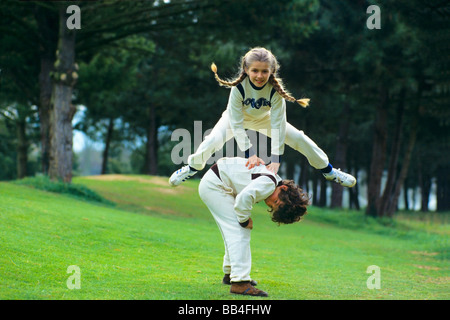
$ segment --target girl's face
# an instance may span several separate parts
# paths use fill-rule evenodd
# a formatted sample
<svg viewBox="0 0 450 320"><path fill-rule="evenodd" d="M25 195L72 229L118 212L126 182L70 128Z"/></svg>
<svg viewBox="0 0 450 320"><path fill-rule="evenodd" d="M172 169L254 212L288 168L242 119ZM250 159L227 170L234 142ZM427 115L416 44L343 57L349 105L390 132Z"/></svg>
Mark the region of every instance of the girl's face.
<svg viewBox="0 0 450 320"><path fill-rule="evenodd" d="M270 69L269 63L265 62L258 61L254 61L247 69L246 67L245 71L249 77L250 81L257 87L263 87L268 81L271 74Z"/></svg>

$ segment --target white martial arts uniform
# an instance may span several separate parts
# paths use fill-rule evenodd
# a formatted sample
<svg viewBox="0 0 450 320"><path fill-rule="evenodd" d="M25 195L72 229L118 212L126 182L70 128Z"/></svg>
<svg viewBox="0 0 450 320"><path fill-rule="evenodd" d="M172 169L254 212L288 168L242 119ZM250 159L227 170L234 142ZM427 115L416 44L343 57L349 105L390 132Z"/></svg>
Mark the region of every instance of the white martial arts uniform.
<svg viewBox="0 0 450 320"><path fill-rule="evenodd" d="M234 136L238 146L242 152L248 151L249 156L256 154L244 129L253 130L264 134L271 138L271 161L279 163L280 157L284 152L285 143L305 156L313 168L320 169L327 167L329 163L327 155L302 131L297 129L288 123L286 119L286 102L269 82L262 88L255 87L247 76L241 83L231 89L227 108L211 132L200 145L194 154L188 156L188 165L197 170L202 170L213 153L221 149L226 142Z"/></svg>
<svg viewBox="0 0 450 320"><path fill-rule="evenodd" d="M282 180L279 176L270 171L262 164L249 170L245 165L248 159L240 158L221 158L204 175L199 186L199 195L211 212L222 234L225 247L225 253L223 261L223 270L225 274L230 274L231 282L250 281L251 261L250 238L251 230L243 227L250 217L252 208L254 204L266 199L275 191L276 187Z"/></svg>

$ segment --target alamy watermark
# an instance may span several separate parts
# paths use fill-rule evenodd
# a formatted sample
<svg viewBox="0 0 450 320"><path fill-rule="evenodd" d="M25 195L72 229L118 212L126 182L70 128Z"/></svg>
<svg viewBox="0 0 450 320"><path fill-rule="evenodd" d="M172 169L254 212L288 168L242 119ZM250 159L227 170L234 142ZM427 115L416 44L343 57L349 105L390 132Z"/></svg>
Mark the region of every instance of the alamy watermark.
<svg viewBox="0 0 450 320"><path fill-rule="evenodd" d="M73 5L69 5L66 10L66 13L71 15L67 18L66 23L66 27L71 30L76 29L81 29L81 10L79 6L74 4ZM67 3L67 0L37 0L35 1L42 2L48 2L53 1L58 2L66 1ZM76 0L79 2L92 2L97 1L99 0ZM19 0L22 1L30 1L28 0Z"/></svg>
<svg viewBox="0 0 450 320"><path fill-rule="evenodd" d="M179 141L172 149L171 156L172 163L178 165L178 164L187 163L188 158L191 154L190 164L201 166L203 163L212 164L223 157L244 157L245 153L236 144L236 139L240 139L239 137L235 138L236 131L229 128L221 128L209 129L203 132L202 121L194 121L193 136L189 130L183 128L179 128L173 131L171 135L171 141ZM259 158L269 161L270 155L268 146L269 136L271 140L279 139L279 146L283 145L281 136L278 129L261 129L257 131L240 129L243 138L244 135L249 138L250 144L245 144L245 151L249 148L251 144L253 150L257 153ZM195 153L191 153L194 149Z"/></svg>
<svg viewBox="0 0 450 320"><path fill-rule="evenodd" d="M68 266L66 273L71 274L68 278L66 282L67 288L71 290L76 289L81 289L81 270L79 266L75 265Z"/></svg>
<svg viewBox="0 0 450 320"><path fill-rule="evenodd" d="M366 282L367 288L371 290L376 289L381 289L381 270L379 266L375 265L371 265L366 268L366 273L371 274L368 278ZM79 266L75 265L70 265L67 269L67 273L70 274L66 282L67 288L71 290L77 289L81 289L81 270Z"/></svg>
<svg viewBox="0 0 450 320"><path fill-rule="evenodd" d="M367 28L371 30L376 29L381 29L381 11L379 6L375 5L369 5L365 13L372 15L367 18L366 24ZM81 8L77 5L68 5L66 12L68 14L72 14L68 18L66 22L67 28L71 30L76 29L81 29ZM98 1L96 0L78 0L81 1ZM43 1L48 1L46 0L40 0ZM59 0L52 0L57 1ZM26 1L22 0L20 1Z"/></svg>
<svg viewBox="0 0 450 320"><path fill-rule="evenodd" d="M366 13L372 15L367 18L366 24L367 28L371 30L376 29L381 29L381 11L379 6L375 5L371 5L367 8Z"/></svg>
<svg viewBox="0 0 450 320"><path fill-rule="evenodd" d="M370 273L372 274L367 280L366 284L368 289L381 289L381 268L375 265L371 265L367 267L366 273Z"/></svg>
<svg viewBox="0 0 450 320"><path fill-rule="evenodd" d="M71 30L76 29L81 29L81 10L79 6L75 5L71 5L66 9L66 13L71 14L66 21L66 27Z"/></svg>

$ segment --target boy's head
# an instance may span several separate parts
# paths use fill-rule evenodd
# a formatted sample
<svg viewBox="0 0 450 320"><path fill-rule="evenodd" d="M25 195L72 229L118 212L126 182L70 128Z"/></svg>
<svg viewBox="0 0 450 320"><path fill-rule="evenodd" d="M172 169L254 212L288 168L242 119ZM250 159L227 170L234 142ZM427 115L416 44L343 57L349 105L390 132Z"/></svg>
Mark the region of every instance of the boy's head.
<svg viewBox="0 0 450 320"><path fill-rule="evenodd" d="M272 221L281 224L289 224L300 221L303 215L307 214L307 207L310 203L308 194L307 194L291 180L283 180L271 196L266 199L265 202L269 207L269 211L272 217Z"/></svg>

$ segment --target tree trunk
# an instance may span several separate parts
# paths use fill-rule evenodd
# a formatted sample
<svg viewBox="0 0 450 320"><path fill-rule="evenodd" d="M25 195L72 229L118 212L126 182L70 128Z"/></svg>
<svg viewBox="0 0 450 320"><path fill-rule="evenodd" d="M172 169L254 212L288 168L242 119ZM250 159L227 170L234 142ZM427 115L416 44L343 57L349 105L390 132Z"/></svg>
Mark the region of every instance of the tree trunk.
<svg viewBox="0 0 450 320"><path fill-rule="evenodd" d="M402 147L403 139L404 115L405 88L402 88L399 95L399 101L397 106L394 136L393 136L389 163L387 180L385 186L384 191L380 200L378 208L377 208L379 216L384 216L392 202L395 194L395 190L398 179L398 166L400 151ZM405 166L403 162L402 167Z"/></svg>
<svg viewBox="0 0 450 320"><path fill-rule="evenodd" d="M158 146L157 137L157 128L156 109L154 105L150 105L148 109L149 117L149 124L147 128L147 134L146 157L146 161L144 169L146 174L151 175L157 175L157 150Z"/></svg>
<svg viewBox="0 0 450 320"><path fill-rule="evenodd" d="M424 84L422 79L419 79L419 85L417 93L416 105L412 107L409 113L411 114L410 134L406 150L403 159L400 172L398 177L395 181L394 188L391 196L389 197L386 208L386 213L389 217L393 217L394 213L398 210L398 200L400 193L401 187L404 183L407 177L408 172L411 159L416 141L419 128L419 117L420 103L422 98L423 88ZM404 91L402 89L402 93L400 96L401 100L403 100ZM402 101L399 103L403 104ZM400 146L397 148L400 149Z"/></svg>
<svg viewBox="0 0 450 320"><path fill-rule="evenodd" d="M428 206L430 194L431 188L431 178L430 180L427 176L421 183L421 211L424 212L428 212L429 210L429 204Z"/></svg>
<svg viewBox="0 0 450 320"><path fill-rule="evenodd" d="M300 164L300 170L299 185L304 191L308 192L308 188L309 168L309 164L306 158L307 157L302 157Z"/></svg>
<svg viewBox="0 0 450 320"><path fill-rule="evenodd" d="M353 188L349 188L349 203L350 209L358 210L359 211L360 210L359 195L359 183L357 183ZM358 170L355 170L355 174L354 175L357 181L358 181Z"/></svg>
<svg viewBox="0 0 450 320"><path fill-rule="evenodd" d="M283 161L283 165L286 169L286 173L287 179L294 180L295 164L295 163L286 157L284 163Z"/></svg>
<svg viewBox="0 0 450 320"><path fill-rule="evenodd" d="M73 88L76 82L78 76L75 71L75 30L70 30L66 27L65 6L61 5L59 12L59 36L57 54L57 59L55 63L55 72L53 76L52 108L50 114L51 130L50 128L51 145L49 175L52 180L59 179L70 184L72 177L72 141L73 137L72 128L72 120L76 110L75 106L71 104Z"/></svg>
<svg viewBox="0 0 450 320"><path fill-rule="evenodd" d="M416 207L416 203L417 191L416 193L417 189L415 185L412 189L412 203L410 207L411 210L414 211Z"/></svg>
<svg viewBox="0 0 450 320"><path fill-rule="evenodd" d="M340 116L340 123L339 132L336 141L336 148L335 157L333 161L333 165L344 170L346 169L348 131L350 119L349 121L350 114L349 111L349 103L345 103L342 112ZM331 205L332 208L342 208L343 187L337 184L332 184Z"/></svg>
<svg viewBox="0 0 450 320"><path fill-rule="evenodd" d="M109 154L110 146L111 141L114 128L114 119L110 117L109 121L105 142L105 147L103 153L102 166L101 170L101 174L106 174L107 172L107 167Z"/></svg>
<svg viewBox="0 0 450 320"><path fill-rule="evenodd" d="M421 192L421 211L424 212L428 212L429 210L429 205L428 207L430 193L431 189L431 177L428 173L424 168L421 160L420 157L417 163L418 169L418 181Z"/></svg>
<svg viewBox="0 0 450 320"><path fill-rule="evenodd" d="M50 146L50 119L51 101L52 85L50 77L50 73L52 69L53 61L52 59L45 58L41 58L41 69L39 77L40 95L39 115L40 123L40 130L41 152L41 169L43 174L47 175L49 170Z"/></svg>
<svg viewBox="0 0 450 320"><path fill-rule="evenodd" d="M408 183L406 178L404 184L403 188L404 190L403 197L404 195L404 200L405 210L407 210L408 211L410 207L409 203L408 190L409 190L408 187Z"/></svg>
<svg viewBox="0 0 450 320"><path fill-rule="evenodd" d="M318 192L319 188L319 173L315 173L317 174L313 174L312 180L313 188L312 194L313 192L312 203L313 205L317 205L318 204L319 196ZM320 176L322 176L321 173Z"/></svg>
<svg viewBox="0 0 450 320"><path fill-rule="evenodd" d="M401 170L398 178L396 182L395 188L392 196L388 204L387 211L387 215L391 218L398 208L398 199L400 194L400 190L407 176L410 163L417 136L418 126L418 113L417 113L412 122L410 136L404 158L402 164Z"/></svg>
<svg viewBox="0 0 450 320"><path fill-rule="evenodd" d="M53 70L53 66L55 59L56 45L58 25L58 20L52 18L53 16L46 9L39 5L35 5L34 14L37 23L39 36L40 67L39 82L40 97L39 102L40 137L41 145L41 169L43 174L48 174L49 166L50 144L50 114L51 106L52 82L50 74Z"/></svg>
<svg viewBox="0 0 450 320"><path fill-rule="evenodd" d="M327 203L327 188L328 184L327 180L323 179L320 179L320 194L318 206L321 207L326 207Z"/></svg>
<svg viewBox="0 0 450 320"><path fill-rule="evenodd" d="M26 123L25 119L18 119L16 122L16 126L18 142L17 151L17 171L18 179L21 179L27 176L27 162L28 158L27 154L28 150L28 145L26 135Z"/></svg>
<svg viewBox="0 0 450 320"><path fill-rule="evenodd" d="M446 211L450 211L450 166L447 164L438 167L437 184L437 211L440 212Z"/></svg>
<svg viewBox="0 0 450 320"><path fill-rule="evenodd" d="M356 154L357 152L358 151L354 150L349 154L350 157L347 162L349 167L349 172L352 172L357 182L357 184L352 188L348 188L349 194L349 208L355 210L361 210L360 206L359 197L360 190L359 188L361 183L359 179L358 172L359 174L359 167L358 163L356 159L357 158Z"/></svg>
<svg viewBox="0 0 450 320"><path fill-rule="evenodd" d="M378 209L382 175L386 158L387 130L388 92L388 87L382 87L380 91L380 100L376 112L376 117L374 125L374 133L373 142L371 163L368 182L368 203L366 211L366 214L370 216L377 217L379 212Z"/></svg>

